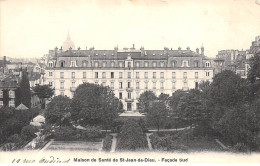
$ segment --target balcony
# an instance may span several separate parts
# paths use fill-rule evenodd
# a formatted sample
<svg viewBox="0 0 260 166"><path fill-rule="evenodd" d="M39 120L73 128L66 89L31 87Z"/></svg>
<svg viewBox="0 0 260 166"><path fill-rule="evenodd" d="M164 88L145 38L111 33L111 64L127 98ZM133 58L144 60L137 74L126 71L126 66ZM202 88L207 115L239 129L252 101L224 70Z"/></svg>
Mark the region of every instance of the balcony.
<svg viewBox="0 0 260 166"><path fill-rule="evenodd" d="M75 92L76 88L77 87L70 87L70 91L73 92Z"/></svg>
<svg viewBox="0 0 260 166"><path fill-rule="evenodd" d="M133 88L131 87L127 87L126 90L128 92L132 92L133 90Z"/></svg>
<svg viewBox="0 0 260 166"><path fill-rule="evenodd" d="M125 102L134 102L134 99L131 99L125 98Z"/></svg>

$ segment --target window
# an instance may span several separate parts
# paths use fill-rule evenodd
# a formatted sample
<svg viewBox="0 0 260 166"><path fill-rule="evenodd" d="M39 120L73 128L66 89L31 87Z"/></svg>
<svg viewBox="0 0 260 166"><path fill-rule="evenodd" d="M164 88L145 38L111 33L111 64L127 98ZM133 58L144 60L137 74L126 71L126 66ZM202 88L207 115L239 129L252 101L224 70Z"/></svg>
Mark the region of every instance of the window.
<svg viewBox="0 0 260 166"><path fill-rule="evenodd" d="M85 80L86 76L86 72L83 72L83 77Z"/></svg>
<svg viewBox="0 0 260 166"><path fill-rule="evenodd" d="M172 72L172 79L175 79L176 77L176 72Z"/></svg>
<svg viewBox="0 0 260 166"><path fill-rule="evenodd" d="M102 78L106 78L106 72L102 72Z"/></svg>
<svg viewBox="0 0 260 166"><path fill-rule="evenodd" d="M128 78L131 78L131 72L128 72Z"/></svg>
<svg viewBox="0 0 260 166"><path fill-rule="evenodd" d="M139 92L136 92L136 97L138 100L139 96Z"/></svg>
<svg viewBox="0 0 260 166"><path fill-rule="evenodd" d="M104 61L102 66L104 67L107 67L107 63L105 62Z"/></svg>
<svg viewBox="0 0 260 166"><path fill-rule="evenodd" d="M119 99L122 99L122 92L120 92L119 95Z"/></svg>
<svg viewBox="0 0 260 166"><path fill-rule="evenodd" d="M111 88L113 91L114 87L114 82L111 82Z"/></svg>
<svg viewBox="0 0 260 166"><path fill-rule="evenodd" d="M71 67L76 67L76 61L72 61L71 63Z"/></svg>
<svg viewBox="0 0 260 166"><path fill-rule="evenodd" d="M157 67L157 62L153 62L153 67Z"/></svg>
<svg viewBox="0 0 260 166"><path fill-rule="evenodd" d="M87 67L87 62L85 61L82 62L82 67Z"/></svg>
<svg viewBox="0 0 260 166"><path fill-rule="evenodd" d="M135 63L136 67L140 67L140 63L138 62Z"/></svg>
<svg viewBox="0 0 260 166"><path fill-rule="evenodd" d="M122 79L123 77L123 73L121 72L119 72L119 78Z"/></svg>
<svg viewBox="0 0 260 166"><path fill-rule="evenodd" d="M98 81L95 81L95 84L98 84Z"/></svg>
<svg viewBox="0 0 260 166"><path fill-rule="evenodd" d="M3 101L0 101L0 107L4 106L3 105Z"/></svg>
<svg viewBox="0 0 260 166"><path fill-rule="evenodd" d="M176 61L172 61L172 67L177 67L177 62Z"/></svg>
<svg viewBox="0 0 260 166"><path fill-rule="evenodd" d="M148 82L145 82L145 89L148 89Z"/></svg>
<svg viewBox="0 0 260 166"><path fill-rule="evenodd" d="M64 78L64 72L60 72L60 78Z"/></svg>
<svg viewBox="0 0 260 166"><path fill-rule="evenodd" d="M111 67L115 67L115 62L111 62Z"/></svg>
<svg viewBox="0 0 260 166"><path fill-rule="evenodd" d="M194 67L199 67L199 62L197 61L194 62Z"/></svg>
<svg viewBox="0 0 260 166"><path fill-rule="evenodd" d="M15 98L15 92L11 90L9 92L9 98Z"/></svg>
<svg viewBox="0 0 260 166"><path fill-rule="evenodd" d="M144 62L144 66L147 67L149 67L149 63L148 62Z"/></svg>
<svg viewBox="0 0 260 166"><path fill-rule="evenodd" d="M156 82L153 82L153 89L156 89Z"/></svg>
<svg viewBox="0 0 260 166"><path fill-rule="evenodd" d="M138 86L140 86L139 82L136 82L136 89L140 89L140 87Z"/></svg>
<svg viewBox="0 0 260 166"><path fill-rule="evenodd" d="M60 82L60 89L64 89L64 82Z"/></svg>
<svg viewBox="0 0 260 166"><path fill-rule="evenodd" d="M123 87L123 83L121 82L119 82L119 89L122 89Z"/></svg>
<svg viewBox="0 0 260 166"><path fill-rule="evenodd" d="M131 82L128 82L128 88L131 88Z"/></svg>
<svg viewBox="0 0 260 166"><path fill-rule="evenodd" d="M49 82L49 86L53 87L53 82Z"/></svg>
<svg viewBox="0 0 260 166"><path fill-rule="evenodd" d="M99 62L95 62L94 65L95 67L99 67Z"/></svg>
<svg viewBox="0 0 260 166"><path fill-rule="evenodd" d="M195 79L198 79L198 72L195 72Z"/></svg>
<svg viewBox="0 0 260 166"><path fill-rule="evenodd" d="M119 62L119 67L123 68L121 67L123 67L123 62Z"/></svg>
<svg viewBox="0 0 260 166"><path fill-rule="evenodd" d="M206 73L207 78L210 74L210 72L206 72Z"/></svg>
<svg viewBox="0 0 260 166"><path fill-rule="evenodd" d="M53 76L53 72L49 72L49 76L52 77Z"/></svg>
<svg viewBox="0 0 260 166"><path fill-rule="evenodd" d="M132 67L131 66L131 62L128 62L128 68Z"/></svg>
<svg viewBox="0 0 260 166"><path fill-rule="evenodd" d="M160 72L160 78L163 79L164 77L164 72Z"/></svg>
<svg viewBox="0 0 260 166"><path fill-rule="evenodd" d="M111 72L111 78L114 78L114 72Z"/></svg>
<svg viewBox="0 0 260 166"><path fill-rule="evenodd" d="M75 82L73 80L72 85L73 89L75 86Z"/></svg>
<svg viewBox="0 0 260 166"><path fill-rule="evenodd" d="M15 103L14 100L10 100L9 103L9 107L15 107Z"/></svg>
<svg viewBox="0 0 260 166"><path fill-rule="evenodd" d="M139 72L136 72L136 78L139 79Z"/></svg>
<svg viewBox="0 0 260 166"><path fill-rule="evenodd" d="M160 89L164 89L164 82L161 82L160 85Z"/></svg>
<svg viewBox="0 0 260 166"><path fill-rule="evenodd" d="M98 72L95 72L95 78L98 78Z"/></svg>
<svg viewBox="0 0 260 166"><path fill-rule="evenodd" d="M0 98L3 98L3 92L4 91L0 90Z"/></svg>
<svg viewBox="0 0 260 166"><path fill-rule="evenodd" d="M75 72L72 72L71 74L71 78L75 78Z"/></svg>
<svg viewBox="0 0 260 166"><path fill-rule="evenodd" d="M64 96L64 92L60 92L60 95L63 96Z"/></svg>
<svg viewBox="0 0 260 166"><path fill-rule="evenodd" d="M183 61L183 67L188 67L189 65L188 66L188 61Z"/></svg>
<svg viewBox="0 0 260 166"><path fill-rule="evenodd" d="M51 62L49 62L49 67L53 67L53 63Z"/></svg>
<svg viewBox="0 0 260 166"><path fill-rule="evenodd" d="M198 87L198 82L195 82L195 89L198 89L199 85Z"/></svg>
<svg viewBox="0 0 260 166"><path fill-rule="evenodd" d="M145 79L148 79L148 72L143 73L145 74Z"/></svg>
<svg viewBox="0 0 260 166"><path fill-rule="evenodd" d="M164 67L164 62L160 62L160 67Z"/></svg>
<svg viewBox="0 0 260 166"><path fill-rule="evenodd" d="M175 84L175 82L172 82L172 89L176 89Z"/></svg>
<svg viewBox="0 0 260 166"><path fill-rule="evenodd" d="M183 89L186 90L188 89L188 83L185 81L183 84Z"/></svg>
<svg viewBox="0 0 260 166"><path fill-rule="evenodd" d="M153 79L156 79L156 72L153 72Z"/></svg>
<svg viewBox="0 0 260 166"><path fill-rule="evenodd" d="M210 67L210 62L206 62L206 67Z"/></svg>
<svg viewBox="0 0 260 166"><path fill-rule="evenodd" d="M106 86L106 82L102 82L102 86Z"/></svg>
<svg viewBox="0 0 260 166"><path fill-rule="evenodd" d="M131 92L128 92L128 99L131 99Z"/></svg>
<svg viewBox="0 0 260 166"><path fill-rule="evenodd" d="M186 79L187 79L187 72L184 72L183 74L183 78Z"/></svg>

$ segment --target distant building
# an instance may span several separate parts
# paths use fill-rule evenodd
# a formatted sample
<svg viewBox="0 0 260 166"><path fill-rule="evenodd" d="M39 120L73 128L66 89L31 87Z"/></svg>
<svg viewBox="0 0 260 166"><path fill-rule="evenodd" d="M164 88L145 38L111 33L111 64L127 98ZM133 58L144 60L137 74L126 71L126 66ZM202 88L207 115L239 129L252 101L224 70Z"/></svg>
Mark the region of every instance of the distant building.
<svg viewBox="0 0 260 166"><path fill-rule="evenodd" d="M195 53L188 47L183 51L179 46L178 50L174 50L166 48L163 50L146 50L142 47L137 50L133 44L133 48L125 48L121 50L116 47L112 50L95 50L93 47L88 50L82 50L79 48L75 50L71 48L66 51L57 48L49 51L48 63L45 72L46 83L52 85L55 89L55 95L66 95L69 97L73 97L76 87L85 82L100 84L104 86L108 86L113 90L115 94L122 102L125 110L129 111L138 110L138 101L139 95L145 91L151 90L157 95L162 93L171 94L179 89L187 90L195 88L198 88L199 83L203 81L211 81L214 74L212 65L213 61L204 55L204 47L201 48L201 54L197 48Z"/></svg>

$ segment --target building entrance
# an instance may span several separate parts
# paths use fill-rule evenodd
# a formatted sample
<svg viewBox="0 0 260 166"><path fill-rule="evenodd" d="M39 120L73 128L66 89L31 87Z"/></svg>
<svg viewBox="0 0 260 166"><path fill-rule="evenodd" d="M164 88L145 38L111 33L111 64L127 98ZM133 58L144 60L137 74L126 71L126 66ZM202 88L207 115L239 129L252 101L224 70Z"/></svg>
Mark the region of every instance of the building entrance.
<svg viewBox="0 0 260 166"><path fill-rule="evenodd" d="M127 103L127 111L132 111L132 103Z"/></svg>

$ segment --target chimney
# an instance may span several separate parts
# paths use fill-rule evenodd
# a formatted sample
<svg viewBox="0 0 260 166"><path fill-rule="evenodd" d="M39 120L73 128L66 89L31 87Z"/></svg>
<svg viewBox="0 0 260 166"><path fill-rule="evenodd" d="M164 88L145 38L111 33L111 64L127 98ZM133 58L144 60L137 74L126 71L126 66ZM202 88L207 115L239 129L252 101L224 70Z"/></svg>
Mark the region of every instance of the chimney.
<svg viewBox="0 0 260 166"><path fill-rule="evenodd" d="M62 52L63 48L62 50L62 46L61 45L60 52Z"/></svg>
<svg viewBox="0 0 260 166"><path fill-rule="evenodd" d="M196 51L197 54L199 54L199 48L197 48Z"/></svg>
<svg viewBox="0 0 260 166"><path fill-rule="evenodd" d="M190 47L188 45L187 50L190 50Z"/></svg>
<svg viewBox="0 0 260 166"><path fill-rule="evenodd" d="M133 49L135 49L135 44L133 44Z"/></svg>
<svg viewBox="0 0 260 166"><path fill-rule="evenodd" d="M181 47L178 47L178 50L181 51Z"/></svg>
<svg viewBox="0 0 260 166"><path fill-rule="evenodd" d="M172 48L171 49L172 51Z"/></svg>
<svg viewBox="0 0 260 166"><path fill-rule="evenodd" d="M204 56L204 47L202 45L201 50L201 55Z"/></svg>

